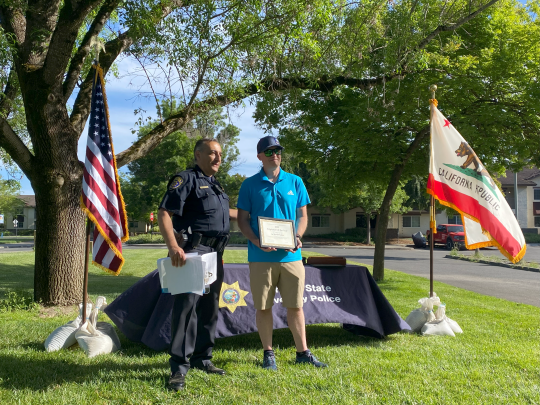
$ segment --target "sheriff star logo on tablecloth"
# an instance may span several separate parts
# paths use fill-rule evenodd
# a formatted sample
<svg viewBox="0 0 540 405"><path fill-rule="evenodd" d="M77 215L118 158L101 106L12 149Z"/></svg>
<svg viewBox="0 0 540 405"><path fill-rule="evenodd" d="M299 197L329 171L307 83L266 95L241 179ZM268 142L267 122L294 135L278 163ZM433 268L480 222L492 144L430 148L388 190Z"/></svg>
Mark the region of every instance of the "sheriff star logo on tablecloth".
<svg viewBox="0 0 540 405"><path fill-rule="evenodd" d="M230 285L224 282L223 281L222 288L220 293L219 302L219 308L227 307L233 314L238 306L247 306L244 298L249 292L240 289L238 281L237 281Z"/></svg>

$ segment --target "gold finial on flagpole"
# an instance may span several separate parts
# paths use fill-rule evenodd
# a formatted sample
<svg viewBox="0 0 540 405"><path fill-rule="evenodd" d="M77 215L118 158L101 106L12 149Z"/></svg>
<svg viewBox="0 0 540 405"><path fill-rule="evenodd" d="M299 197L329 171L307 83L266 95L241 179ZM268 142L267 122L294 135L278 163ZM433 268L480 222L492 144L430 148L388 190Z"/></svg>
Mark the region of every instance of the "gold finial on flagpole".
<svg viewBox="0 0 540 405"><path fill-rule="evenodd" d="M437 89L437 85L433 84L429 87L429 89L431 92L431 96L430 103L435 105L436 108L437 106L437 101L435 97L435 93Z"/></svg>
<svg viewBox="0 0 540 405"><path fill-rule="evenodd" d="M435 99L435 93L437 89L437 85L433 84L429 87L429 88L431 92L431 98L434 99Z"/></svg>

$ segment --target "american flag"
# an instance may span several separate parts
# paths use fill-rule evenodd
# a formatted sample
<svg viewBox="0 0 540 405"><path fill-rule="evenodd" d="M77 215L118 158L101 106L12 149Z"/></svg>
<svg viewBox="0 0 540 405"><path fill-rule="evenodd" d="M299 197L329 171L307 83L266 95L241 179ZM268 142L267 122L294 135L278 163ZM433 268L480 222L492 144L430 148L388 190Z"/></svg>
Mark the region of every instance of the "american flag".
<svg viewBox="0 0 540 405"><path fill-rule="evenodd" d="M109 124L102 69L97 65L92 95L90 120L89 126L82 189L81 206L95 226L93 237L93 263L99 267L116 275L119 274L124 263L124 259L122 255L122 242L129 238L127 230L127 217L120 187Z"/></svg>

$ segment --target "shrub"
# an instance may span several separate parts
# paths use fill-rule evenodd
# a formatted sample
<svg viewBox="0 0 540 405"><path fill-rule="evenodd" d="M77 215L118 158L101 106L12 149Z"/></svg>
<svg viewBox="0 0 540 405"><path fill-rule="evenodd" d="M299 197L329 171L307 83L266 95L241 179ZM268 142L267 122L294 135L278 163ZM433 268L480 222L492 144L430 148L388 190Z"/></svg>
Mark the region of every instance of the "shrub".
<svg viewBox="0 0 540 405"><path fill-rule="evenodd" d="M325 234L311 235L307 235L308 237L319 238L325 238L334 240L340 242L346 242L367 243L367 228L350 228L345 231L345 233L335 233Z"/></svg>
<svg viewBox="0 0 540 405"><path fill-rule="evenodd" d="M350 229L346 229L345 232L346 235L350 235L363 239L364 241L367 240L367 228L348 228Z"/></svg>
<svg viewBox="0 0 540 405"><path fill-rule="evenodd" d="M125 243L130 244L135 244L156 243L164 243L164 240L160 233L155 233L152 235L149 233L145 234L140 234L136 236L130 236L129 240Z"/></svg>
<svg viewBox="0 0 540 405"><path fill-rule="evenodd" d="M244 236L239 232L231 232L229 242L229 244L247 244L248 241L246 237Z"/></svg>
<svg viewBox="0 0 540 405"><path fill-rule="evenodd" d="M18 229L16 234L18 235L16 236L33 236L34 234L34 230L32 229ZM11 231L6 231L4 232L4 236L15 236L15 231L13 230Z"/></svg>
<svg viewBox="0 0 540 405"><path fill-rule="evenodd" d="M5 299L0 300L0 312L6 312L18 310L33 310L39 308L39 304L33 301L33 296L30 292L22 290L17 291L9 291Z"/></svg>
<svg viewBox="0 0 540 405"><path fill-rule="evenodd" d="M526 243L540 243L540 234L525 233L524 235Z"/></svg>

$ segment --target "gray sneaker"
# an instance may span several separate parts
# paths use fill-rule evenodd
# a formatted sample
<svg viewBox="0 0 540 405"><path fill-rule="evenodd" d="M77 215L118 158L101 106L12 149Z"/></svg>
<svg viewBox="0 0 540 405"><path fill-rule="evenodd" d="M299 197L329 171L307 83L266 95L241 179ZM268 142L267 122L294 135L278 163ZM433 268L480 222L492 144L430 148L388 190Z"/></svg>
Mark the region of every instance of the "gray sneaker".
<svg viewBox="0 0 540 405"><path fill-rule="evenodd" d="M263 360L263 364L262 366L264 369L277 371L277 367L274 353L272 352L265 352Z"/></svg>
<svg viewBox="0 0 540 405"><path fill-rule="evenodd" d="M327 364L321 362L309 351L311 350L307 350L304 354L300 356L296 355L296 364L300 364L307 363L319 368L323 368L327 367Z"/></svg>

